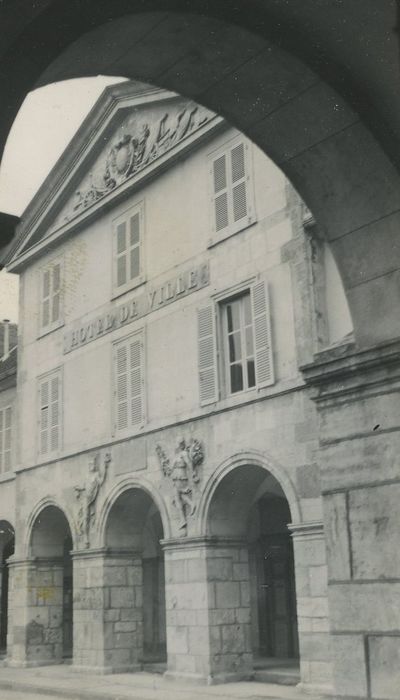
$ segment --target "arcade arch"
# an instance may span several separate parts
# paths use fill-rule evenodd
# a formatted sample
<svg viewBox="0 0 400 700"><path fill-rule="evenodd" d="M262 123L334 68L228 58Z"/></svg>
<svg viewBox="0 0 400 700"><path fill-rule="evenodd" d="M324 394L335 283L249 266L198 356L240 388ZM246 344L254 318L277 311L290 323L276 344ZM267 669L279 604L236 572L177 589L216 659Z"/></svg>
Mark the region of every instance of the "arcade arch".
<svg viewBox="0 0 400 700"><path fill-rule="evenodd" d="M248 553L246 557L242 552L240 566L233 564L233 570L240 574L240 584L243 589L247 587L249 592L249 632L255 668L272 667L284 668L287 675L292 675L295 683L299 652L293 545L288 526L292 520L289 503L278 479L259 464L244 463L229 470L219 481L210 497L206 518L206 531L208 536L214 538L233 538L242 542L243 552ZM228 586L232 577L235 581L235 574L227 570L225 582Z"/></svg>
<svg viewBox="0 0 400 700"><path fill-rule="evenodd" d="M35 515L29 535L28 555L32 563L30 587L35 590L36 605L31 606L32 617L27 642L27 658L39 662L60 661L72 657L73 639L73 576L71 552L73 548L73 540L70 525L63 511L57 505L47 505Z"/></svg>
<svg viewBox="0 0 400 700"><path fill-rule="evenodd" d="M117 562L120 578L114 577L114 582L119 582L118 593L111 587L110 592L112 609L117 613L113 633L117 634L122 622L128 621L130 634L126 636L126 652L129 657L129 664L132 669L146 665L164 663L166 658L165 582L164 557L160 543L164 536L164 529L159 509L148 492L137 487L130 487L119 494L110 507L105 523L104 540L108 563Z"/></svg>
<svg viewBox="0 0 400 700"><path fill-rule="evenodd" d="M49 7L33 20L31 30L42 36L45 48L39 62L29 62L29 75L25 70L23 90L68 78L102 74L115 75L151 82L190 97L219 113L246 134L278 164L293 183L316 217L338 263L352 314L356 338L360 345L366 346L400 336L400 323L396 310L400 251L392 243L400 215L399 175L393 163L396 143L389 147L392 136L382 114L378 120L374 111L364 108L359 88L340 65L336 56L319 56L321 41L301 41L301 26L306 34L315 21L319 32L329 32L329 23L321 18L322 9L301 7L294 23L286 3L274 3L274 12L266 1L261 5L252 19L229 6L217 12L203 2L194 4L193 13L184 12L182 5L171 0L160 13L157 2L144 12L140 4L129 14L114 4L104 3L75 24L66 7ZM12 112L4 117L3 129L9 129L17 107L15 101L4 101ZM64 34L54 49L54 19ZM394 17L382 8L382 26L389 27ZM64 30L66 24L71 28L67 36ZM30 46L28 33L24 46ZM51 24L51 41L47 35ZM310 23L310 10L314 21Z"/></svg>

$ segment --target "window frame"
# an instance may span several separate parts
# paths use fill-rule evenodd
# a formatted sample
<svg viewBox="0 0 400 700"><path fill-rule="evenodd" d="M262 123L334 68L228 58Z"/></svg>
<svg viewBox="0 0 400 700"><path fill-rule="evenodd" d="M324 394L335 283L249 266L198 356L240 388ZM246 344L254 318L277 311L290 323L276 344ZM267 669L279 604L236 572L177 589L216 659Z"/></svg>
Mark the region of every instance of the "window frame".
<svg viewBox="0 0 400 700"><path fill-rule="evenodd" d="M36 451L39 459L51 459L59 455L63 448L63 435L64 413L63 409L64 403L63 367L59 367L37 377L37 447ZM44 381L48 382L57 377L58 381L58 401L59 405L58 414L58 443L57 448L51 449L50 433L47 438L47 448L46 452L42 452L41 447L42 419L41 387Z"/></svg>
<svg viewBox="0 0 400 700"><path fill-rule="evenodd" d="M137 434L143 430L147 421L146 371L146 345L145 328L142 327L134 331L111 342L112 370L112 402L111 400L112 413L111 417L112 423L112 436L116 438L121 438ZM134 424L131 421L131 409L129 409L128 416L128 422L126 428L118 428L117 421L118 404L117 391L117 377L116 354L118 345L124 344L127 346L134 339L139 339L141 350L141 392L142 412L141 421ZM127 401L131 401L131 397L128 397Z"/></svg>
<svg viewBox="0 0 400 700"><path fill-rule="evenodd" d="M267 279L261 274L247 279L229 288L218 292L212 295L209 301L213 308L215 322L214 333L216 380L216 393L218 397L214 401L200 402L201 406L220 401L239 402L247 395L261 391L274 385L276 380L274 367L275 363L274 356L274 333L271 309L270 286ZM234 299L245 295L246 293L250 293L250 299L252 315L253 339L253 346L255 362L255 385L233 393L230 392L229 371L229 365L226 360L229 356L228 344L225 338L223 317L224 305ZM258 344L256 340L256 320L254 304L255 289L262 285L265 303L265 316L268 345L268 356L270 376L266 379L260 379L259 357L262 352L267 353L262 343Z"/></svg>
<svg viewBox="0 0 400 700"><path fill-rule="evenodd" d="M208 184L210 206L209 211L211 236L208 242L209 248L246 229L257 221L255 205L254 176L254 164L252 142L240 134L232 137L219 147L208 154ZM246 216L235 222L233 212L234 208L232 194L235 184L232 180L232 174L231 152L243 143L244 149L244 176L243 180L246 184L246 201L247 209ZM226 186L220 189L227 192L228 225L217 232L216 225L214 174L214 162L225 156L225 173L228 177ZM226 162L229 155L229 162L227 167ZM239 186L241 178L236 182Z"/></svg>
<svg viewBox="0 0 400 700"><path fill-rule="evenodd" d="M239 292L219 302L218 313L220 320L219 326L221 333L221 360L223 365L221 375L223 379L224 393L226 397L236 396L243 393L257 389L257 377L255 363L255 336L254 323L251 294L251 288L247 287ZM231 391L231 378L230 373L231 365L239 363L231 363L230 358L228 318L227 308L230 303L240 299L240 305L239 309L240 321L239 329L240 333L241 359L243 388L237 391ZM246 351L246 327L244 315L244 303L243 301L246 296L249 298L251 317L251 326L253 353L252 357L254 366L254 377L255 381L254 385L249 386L248 375L248 369L244 370L244 366L248 359Z"/></svg>
<svg viewBox="0 0 400 700"><path fill-rule="evenodd" d="M52 259L40 268L39 275L39 324L38 337L41 337L63 326L64 324L64 257L58 257ZM58 264L60 268L60 277L58 293L59 297L59 317L54 321L49 320L47 324L43 326L44 308L44 304L46 300L50 300L49 319L51 318L52 304L55 296L52 286L50 295L44 296L44 277L46 273L50 273L50 284L53 285L53 270Z"/></svg>
<svg viewBox="0 0 400 700"><path fill-rule="evenodd" d="M146 281L145 276L144 243L145 235L144 236L145 226L145 213L144 200L141 200L127 209L112 220L112 293L111 298L114 299L141 285ZM128 257L131 250L135 247L139 247L139 273L137 277L128 280L123 284L117 285L118 267L118 260L121 256L117 250L117 232L118 228L122 223L126 223L126 229L129 229L129 221L138 213L139 215L139 241L138 246L130 246L125 248L125 256Z"/></svg>
<svg viewBox="0 0 400 700"><path fill-rule="evenodd" d="M0 476L8 474L13 470L13 445L14 423L15 418L13 413L15 412L13 403L5 403L4 406L0 406L0 413L1 417L0 422ZM7 409L10 411L10 445L8 450L5 449L5 433L7 429L4 425L5 417ZM9 452L9 466L6 468L4 463L6 452Z"/></svg>

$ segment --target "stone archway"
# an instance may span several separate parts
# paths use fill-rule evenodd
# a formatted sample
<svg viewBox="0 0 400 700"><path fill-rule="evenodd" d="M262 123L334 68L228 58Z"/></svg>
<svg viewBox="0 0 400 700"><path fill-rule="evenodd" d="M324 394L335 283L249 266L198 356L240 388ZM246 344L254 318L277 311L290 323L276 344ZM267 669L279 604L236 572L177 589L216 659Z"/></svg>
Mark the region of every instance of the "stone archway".
<svg viewBox="0 0 400 700"><path fill-rule="evenodd" d="M168 675L173 677L190 676L211 683L240 680L257 676L261 679L295 684L299 679L299 656L301 681L310 689L329 687L332 672L328 636L326 551L322 523L303 523L296 492L284 471L257 454L243 453L222 464L207 483L199 508L198 537L165 541L167 596L167 637L180 643L168 666ZM313 629L323 631L313 638Z"/></svg>
<svg viewBox="0 0 400 700"><path fill-rule="evenodd" d="M151 496L151 489L128 480L115 488L108 498L99 522L99 548L74 551L74 579L76 583L74 597L74 663L76 667L111 673L141 671L144 666L159 671L165 661L166 651L164 573L164 559L160 544L166 525L162 502Z"/></svg>
<svg viewBox="0 0 400 700"><path fill-rule="evenodd" d="M115 645L114 656L119 654L129 658L129 664L133 670L144 665L163 664L166 660L165 590L164 556L159 542L165 537L161 516L156 504L147 492L138 488L130 488L121 493L112 504L105 526L104 540L107 556L110 560L117 558L120 577L118 589L110 587L110 604L116 618L114 626ZM113 663L118 663L114 657Z"/></svg>
<svg viewBox="0 0 400 700"><path fill-rule="evenodd" d="M221 114L246 134L278 164L293 183L316 217L320 227L331 246L342 277L352 315L358 344L366 346L400 336L400 321L396 313L400 248L393 242L400 215L400 180L395 166L397 142L391 143L384 116L378 121L373 111L364 108L355 79L339 68L336 56L319 56L317 40L312 50L305 37L310 30L310 9L297 10L295 26L285 4L264 2L250 23L241 7L215 11L206 3L194 3L193 14L187 12L183 4L172 0L160 9L157 2L151 3L143 13L141 5L128 9L103 2L93 14L89 11L78 28L65 5L56 9L50 5L32 24L43 37L45 47L39 63L32 62L26 75L26 88L68 78L101 73L148 81L191 97ZM51 15L56 22L64 18L61 52L55 50L53 41L47 46L46 23ZM321 33L328 31L314 6L312 13ZM381 20L388 28L395 17L382 10ZM64 30L66 25L71 29L67 36ZM29 45L29 30L24 45Z"/></svg>
<svg viewBox="0 0 400 700"><path fill-rule="evenodd" d="M10 620L12 624L10 658L11 665L35 666L61 663L72 656L72 640L73 588L71 551L73 547L73 536L69 522L62 509L53 503L45 503L36 509L30 520L27 544L27 558L10 561L12 581L11 610Z"/></svg>
<svg viewBox="0 0 400 700"><path fill-rule="evenodd" d="M229 620L214 629L214 636L221 635L222 643L219 655L219 672L231 673L239 663L246 662L247 672L263 670L268 678L268 673L294 684L298 681L297 673L299 652L294 567L293 547L288 525L292 520L288 502L280 484L275 477L261 466L248 463L232 469L220 480L210 499L206 523L206 534L215 540L214 552L209 555L209 571L216 590L216 609L228 609L231 614ZM224 557L220 555L225 546Z"/></svg>

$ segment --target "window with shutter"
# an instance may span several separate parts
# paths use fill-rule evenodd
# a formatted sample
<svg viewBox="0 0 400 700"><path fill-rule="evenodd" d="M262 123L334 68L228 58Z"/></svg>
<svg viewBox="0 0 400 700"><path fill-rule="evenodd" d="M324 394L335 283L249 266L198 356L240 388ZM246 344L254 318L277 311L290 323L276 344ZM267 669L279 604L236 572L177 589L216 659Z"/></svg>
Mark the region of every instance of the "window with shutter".
<svg viewBox="0 0 400 700"><path fill-rule="evenodd" d="M232 395L256 387L260 388L274 383L270 322L267 288L263 280L233 296L220 302L219 307L221 318L222 341L223 355L222 360L225 378L226 395Z"/></svg>
<svg viewBox="0 0 400 700"><path fill-rule="evenodd" d="M144 282L143 269L143 205L140 204L122 215L114 222L113 227L114 267L114 275L113 286L114 294L118 295Z"/></svg>
<svg viewBox="0 0 400 700"><path fill-rule="evenodd" d="M144 403L144 357L143 334L139 333L124 339L114 344L114 368L115 428L117 432L141 427L144 423L145 418Z"/></svg>
<svg viewBox="0 0 400 700"><path fill-rule="evenodd" d="M39 453L44 456L57 453L61 446L61 412L62 392L61 373L58 369L56 372L39 379Z"/></svg>
<svg viewBox="0 0 400 700"><path fill-rule="evenodd" d="M10 470L12 465L11 453L12 443L12 406L7 406L7 407L0 409L0 473L5 472Z"/></svg>
<svg viewBox="0 0 400 700"><path fill-rule="evenodd" d="M41 301L40 326L40 334L46 333L59 327L62 323L62 265L61 261L54 261L41 270L41 284L40 297Z"/></svg>
<svg viewBox="0 0 400 700"><path fill-rule="evenodd" d="M222 240L228 236L241 230L254 222L254 197L251 174L251 144L241 138L235 140L223 148L218 154L211 157L211 178L213 217L213 236L211 244Z"/></svg>

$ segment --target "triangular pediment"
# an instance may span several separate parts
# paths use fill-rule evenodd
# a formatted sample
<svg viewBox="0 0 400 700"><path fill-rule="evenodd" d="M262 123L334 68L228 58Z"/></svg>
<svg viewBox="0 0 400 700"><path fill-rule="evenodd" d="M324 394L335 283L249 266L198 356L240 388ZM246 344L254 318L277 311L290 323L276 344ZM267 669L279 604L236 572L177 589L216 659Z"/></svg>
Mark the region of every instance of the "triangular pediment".
<svg viewBox="0 0 400 700"><path fill-rule="evenodd" d="M222 120L209 110L173 93L143 86L141 91L137 83L123 83L105 91L23 215L14 246L7 262L9 269L17 270L33 256L37 255L50 243L83 225L86 220L99 214L104 206L109 206L114 199L123 197L163 169L212 130L221 124Z"/></svg>

